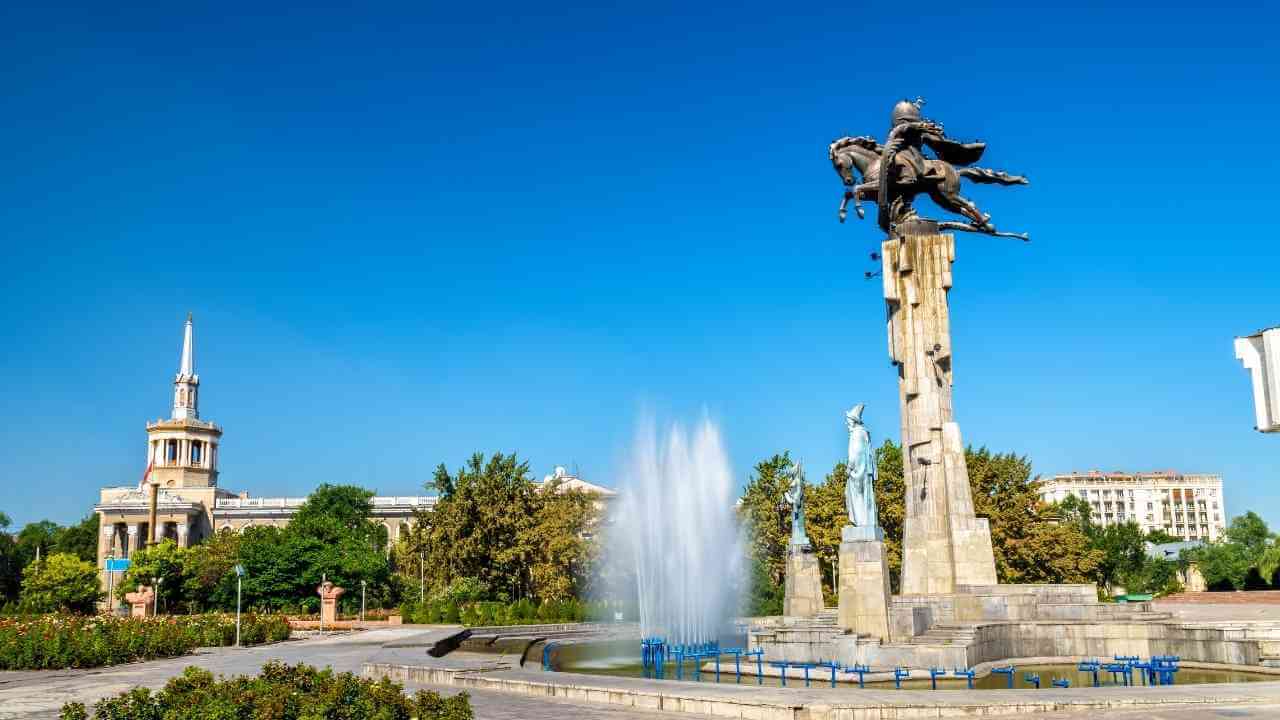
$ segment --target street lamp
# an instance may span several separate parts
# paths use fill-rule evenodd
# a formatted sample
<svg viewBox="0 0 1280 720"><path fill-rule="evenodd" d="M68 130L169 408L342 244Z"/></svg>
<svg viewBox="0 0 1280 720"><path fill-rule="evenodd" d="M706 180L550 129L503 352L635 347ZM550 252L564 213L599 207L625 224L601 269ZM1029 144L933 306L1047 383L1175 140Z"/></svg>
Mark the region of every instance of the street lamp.
<svg viewBox="0 0 1280 720"><path fill-rule="evenodd" d="M237 578L237 598L236 621L236 637L235 646L240 648L241 626L241 592L242 578L245 573L244 567L240 564L236 564L234 568Z"/></svg>
<svg viewBox="0 0 1280 720"><path fill-rule="evenodd" d="M425 553L420 550L420 606L425 600L425 580L424 582L425 574L424 568L425 558Z"/></svg>
<svg viewBox="0 0 1280 720"><path fill-rule="evenodd" d="M153 615L158 615L158 602L160 595L160 591L163 578L159 577L153 576L154 593L153 598Z"/></svg>
<svg viewBox="0 0 1280 720"><path fill-rule="evenodd" d="M110 551L105 559L104 568L107 570L109 589L107 596L107 609L109 614L114 614L114 561L115 559L114 550Z"/></svg>
<svg viewBox="0 0 1280 720"><path fill-rule="evenodd" d="M366 586L367 584L365 580L361 580L362 597L361 600L360 623L363 624L365 619L366 595Z"/></svg>

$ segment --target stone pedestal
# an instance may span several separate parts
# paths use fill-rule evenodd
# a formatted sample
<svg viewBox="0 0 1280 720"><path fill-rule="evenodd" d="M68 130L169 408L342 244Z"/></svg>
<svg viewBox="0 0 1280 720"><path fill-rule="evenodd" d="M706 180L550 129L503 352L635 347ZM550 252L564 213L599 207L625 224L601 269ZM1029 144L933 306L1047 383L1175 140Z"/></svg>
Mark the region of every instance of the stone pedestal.
<svg viewBox="0 0 1280 720"><path fill-rule="evenodd" d="M889 354L898 369L906 493L901 594L951 594L959 586L996 584L995 565L987 520L975 517L959 428L952 418L952 355L947 294L952 285L951 265L955 253L954 236L937 233L927 222L900 230L906 234L882 243L884 289L888 318Z"/></svg>
<svg viewBox="0 0 1280 720"><path fill-rule="evenodd" d="M809 547L802 548L793 546L788 552L785 581L784 604L784 615L790 617L815 617L824 607L818 558Z"/></svg>
<svg viewBox="0 0 1280 720"><path fill-rule="evenodd" d="M337 621L337 600L345 593L345 589L327 580L317 588L317 592L321 599L320 620L322 627L331 626Z"/></svg>
<svg viewBox="0 0 1280 720"><path fill-rule="evenodd" d="M142 585L134 592L126 593L124 597L126 602L130 604L131 608L131 616L141 618L153 616L155 596L154 589L150 586Z"/></svg>
<svg viewBox="0 0 1280 720"><path fill-rule="evenodd" d="M869 636L886 641L890 639L888 610L890 602L890 586L886 552L881 533L877 532L866 538L859 538L856 532L864 529L847 526L842 534L843 541L840 546L838 601L838 623L841 629L858 635Z"/></svg>

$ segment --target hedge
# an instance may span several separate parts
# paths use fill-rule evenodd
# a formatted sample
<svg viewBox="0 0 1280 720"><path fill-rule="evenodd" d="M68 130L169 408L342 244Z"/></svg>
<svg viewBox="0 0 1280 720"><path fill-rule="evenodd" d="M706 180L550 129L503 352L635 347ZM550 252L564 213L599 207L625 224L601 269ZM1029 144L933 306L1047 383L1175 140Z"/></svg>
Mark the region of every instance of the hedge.
<svg viewBox="0 0 1280 720"><path fill-rule="evenodd" d="M214 678L211 672L194 667L187 667L183 674L170 680L161 691L154 693L145 688L136 688L113 698L103 699L95 704L91 716L85 705L78 703L63 705L61 720L116 720L126 718L133 720L158 720L194 718L252 718L256 720L307 720L319 718L340 718L347 720L472 720L473 714L466 692L446 698L436 693L421 690L412 697L405 695L402 686L384 678L377 682L346 673L334 673L331 669L321 670L305 665L288 666L275 660L265 664L257 677Z"/></svg>
<svg viewBox="0 0 1280 720"><path fill-rule="evenodd" d="M408 603L401 606L403 622L418 624L461 624L472 627L580 622L590 619L601 619L609 616L605 604L585 603L572 599L561 601L549 601L536 604L526 598L511 604L492 602L453 603L447 600L428 601L424 603Z"/></svg>
<svg viewBox="0 0 1280 720"><path fill-rule="evenodd" d="M21 670L99 667L133 661L184 655L199 647L232 645L235 641L235 619L233 615L213 614L144 618L127 618L65 614L49 614L25 617L0 618L0 670ZM291 635L288 622L282 615L242 615L241 642L246 645L285 640Z"/></svg>

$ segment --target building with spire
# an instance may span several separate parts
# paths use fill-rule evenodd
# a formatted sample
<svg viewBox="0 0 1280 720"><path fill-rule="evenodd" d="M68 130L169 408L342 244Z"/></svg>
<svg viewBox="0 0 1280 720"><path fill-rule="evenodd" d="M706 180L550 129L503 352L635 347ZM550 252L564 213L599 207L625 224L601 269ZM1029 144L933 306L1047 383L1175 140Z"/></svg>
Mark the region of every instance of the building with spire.
<svg viewBox="0 0 1280 720"><path fill-rule="evenodd" d="M100 518L98 561L104 592L121 579L123 570L107 571L107 559L124 560L147 545L168 539L185 548L221 531L239 532L256 525L285 526L305 501L306 497L250 497L248 492L235 493L219 487L219 461L223 428L200 417L200 378L196 370L193 318L188 314L184 329L179 366L173 381L172 405L169 417L146 423L147 445L144 473L138 485L102 488L95 510ZM433 496L374 496L370 519L385 527L390 544L396 542L409 531L418 510L431 507L437 499ZM597 494L605 505L616 495L612 490L588 483L557 468L554 476L549 475L537 486L581 490Z"/></svg>
<svg viewBox="0 0 1280 720"><path fill-rule="evenodd" d="M215 528L213 512L219 498L237 496L218 487L218 450L223 430L215 423L199 418L199 378L195 366L193 320L189 313L185 326L179 368L173 382L173 400L169 417L146 423L147 443L146 470L137 486L102 488L95 511L100 515L99 567L103 569L106 558L124 559L148 544L170 538L181 546L187 546L211 534ZM110 582L104 572L104 587Z"/></svg>

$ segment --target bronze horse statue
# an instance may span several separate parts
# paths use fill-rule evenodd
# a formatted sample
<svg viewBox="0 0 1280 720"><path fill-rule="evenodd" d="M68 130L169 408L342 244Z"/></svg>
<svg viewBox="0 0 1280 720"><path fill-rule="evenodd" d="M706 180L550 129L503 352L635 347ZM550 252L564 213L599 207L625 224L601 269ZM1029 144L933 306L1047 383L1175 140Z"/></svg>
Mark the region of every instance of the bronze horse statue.
<svg viewBox="0 0 1280 720"><path fill-rule="evenodd" d="M852 199L858 218L866 217L860 201L865 198L877 199L879 206L879 224L888 233L892 224L914 215L910 205L917 194L926 194L944 210L964 216L969 223L938 222L939 229L953 229L1030 240L1025 233L998 232L987 214L983 213L973 202L960 194L960 178L983 184L1016 185L1029 184L1025 177L980 167L958 167L944 160L918 156L923 159L923 168L912 165L908 158L898 152L901 144L891 132L887 148L870 136L841 137L829 145L829 160L847 188L839 208L839 219L843 223L847 217L847 206ZM883 162L887 159L891 168L892 188L882 186ZM936 137L942 137L942 127L924 120L927 126L936 129ZM974 145L976 152L974 159L981 154L982 145ZM854 170L862 177L862 183L855 183Z"/></svg>

